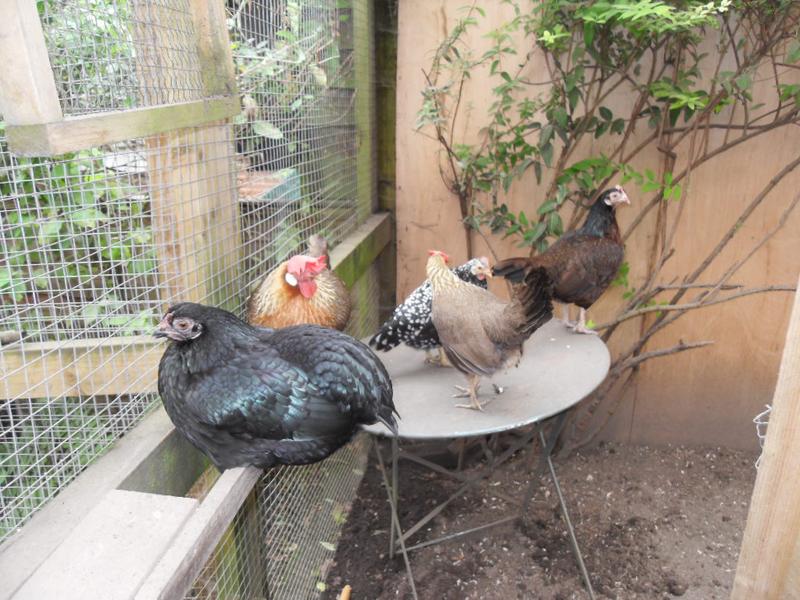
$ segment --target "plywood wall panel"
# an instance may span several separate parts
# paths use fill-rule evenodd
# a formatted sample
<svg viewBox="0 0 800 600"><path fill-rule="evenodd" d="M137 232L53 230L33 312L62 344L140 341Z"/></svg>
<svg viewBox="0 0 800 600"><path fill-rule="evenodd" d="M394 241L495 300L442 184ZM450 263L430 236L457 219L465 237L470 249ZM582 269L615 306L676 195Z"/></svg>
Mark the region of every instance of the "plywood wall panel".
<svg viewBox="0 0 800 600"><path fill-rule="evenodd" d="M788 292L751 297L689 314L657 336L647 348L654 349L683 341L713 339L715 346L648 362L607 427L604 437L641 443L717 444L752 449L758 446L752 419L772 397L791 303ZM407 293L422 280L428 248L442 248L457 261L466 259L464 237L456 201L443 184L439 171L438 144L413 129L425 81L421 70L428 67L436 47L462 13L463 0L404 0L399 6L397 129L397 161L398 297ZM794 129L786 128L760 137L708 162L692 174L684 224L675 239L676 252L664 270L663 281L679 277L694 269L730 226L737 215L776 172L800 153L800 134ZM754 286L795 282L800 266L800 211L792 216L786 227L733 278L737 282ZM756 241L775 225L787 201L800 190L800 172L785 179L738 233L734 241L708 269L709 277L720 274L732 261L742 257ZM462 119L457 136L468 141L476 139L490 101L490 84L477 72L465 90ZM652 214L634 234L625 246L634 285L644 277L651 244ZM533 212L542 200L543 190L530 172L512 186L507 201L512 209ZM590 311L595 322L607 321L622 300L622 290L612 288ZM612 353L626 347L635 339L638 325L633 322L612 338ZM488 26L498 26L511 16L507 6L495 3L486 6ZM519 254L512 241L495 239L491 242L501 257ZM653 147L637 159L636 167L658 165L657 152ZM526 73L533 80L545 79L543 64L534 60ZM488 43L476 29L469 43L479 53ZM618 218L625 232L636 211L621 210ZM634 204L650 200L633 186L628 191ZM480 237L473 237L476 253L489 253ZM601 144L593 141L580 150L585 153L603 150ZM624 96L611 101L621 108L631 100ZM503 283L493 282L494 291L505 293ZM646 126L635 135L647 135ZM756 89L755 96L769 91Z"/></svg>

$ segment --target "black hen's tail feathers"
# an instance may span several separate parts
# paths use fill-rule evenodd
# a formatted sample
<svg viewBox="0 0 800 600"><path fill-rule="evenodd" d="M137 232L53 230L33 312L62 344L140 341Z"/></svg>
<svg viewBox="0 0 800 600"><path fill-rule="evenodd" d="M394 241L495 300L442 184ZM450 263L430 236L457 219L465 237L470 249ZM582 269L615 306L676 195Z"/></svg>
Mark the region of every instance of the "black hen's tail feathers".
<svg viewBox="0 0 800 600"><path fill-rule="evenodd" d="M552 290L553 286L545 268L538 267L528 270L520 284L515 286L515 293L517 300L522 307L525 315L524 330L526 334L530 335L546 323L553 317Z"/></svg>

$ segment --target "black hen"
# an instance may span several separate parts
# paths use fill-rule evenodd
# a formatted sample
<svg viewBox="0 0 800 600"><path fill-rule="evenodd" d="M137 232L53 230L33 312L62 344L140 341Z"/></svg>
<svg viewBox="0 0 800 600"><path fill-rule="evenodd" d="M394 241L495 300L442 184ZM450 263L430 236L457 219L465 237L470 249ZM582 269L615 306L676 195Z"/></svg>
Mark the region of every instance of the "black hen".
<svg viewBox="0 0 800 600"><path fill-rule="evenodd" d="M412 291L403 303L396 307L392 315L369 341L369 345L380 351L388 351L403 343L415 349L432 350L441 346L439 337L431 318L432 295L431 282L426 279L422 284ZM487 289L487 281L485 273L490 271L487 258L474 258L469 261L453 269L452 272L463 281Z"/></svg>
<svg viewBox="0 0 800 600"><path fill-rule="evenodd" d="M249 465L265 468L278 464L308 464L322 460L349 441L359 425L381 421L396 433L391 381L383 365L365 345L338 331L313 325L301 325L275 330L252 327L225 310L192 303L181 303L171 308L162 320L155 335L171 339L159 365L158 388L166 410L176 427L220 469Z"/></svg>

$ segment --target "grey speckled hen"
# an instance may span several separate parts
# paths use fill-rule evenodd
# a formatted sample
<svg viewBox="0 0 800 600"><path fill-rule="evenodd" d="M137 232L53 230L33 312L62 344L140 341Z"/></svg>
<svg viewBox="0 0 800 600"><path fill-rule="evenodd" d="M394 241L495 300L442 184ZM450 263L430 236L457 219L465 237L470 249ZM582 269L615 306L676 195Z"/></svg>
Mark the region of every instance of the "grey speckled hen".
<svg viewBox="0 0 800 600"><path fill-rule="evenodd" d="M183 303L172 307L162 320L155 335L171 339L159 365L158 388L166 410L178 430L222 469L248 465L264 468L279 464L299 465L320 461L349 441L359 425L382 422L396 432L391 382L383 365L366 345L338 331L313 325L301 325L275 330L252 327L225 310L191 303Z"/></svg>

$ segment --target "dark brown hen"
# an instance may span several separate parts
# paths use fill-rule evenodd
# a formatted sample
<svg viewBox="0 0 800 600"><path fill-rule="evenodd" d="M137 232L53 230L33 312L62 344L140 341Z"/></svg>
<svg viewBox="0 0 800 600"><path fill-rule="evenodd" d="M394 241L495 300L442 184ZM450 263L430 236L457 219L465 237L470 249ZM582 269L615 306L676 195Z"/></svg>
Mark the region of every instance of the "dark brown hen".
<svg viewBox="0 0 800 600"><path fill-rule="evenodd" d="M529 273L540 267L545 269L553 285L553 297L559 302L578 305L581 309L578 322L571 325L576 332L594 334L586 325L586 310L603 294L615 277L624 258L624 248L615 215L616 206L620 204L630 204L628 197L620 185L603 192L591 208L582 228L565 234L544 253L531 258L527 257L511 258L498 262L493 269L493 274L502 276L514 283L524 285L524 280ZM568 310L565 306L565 320L569 325Z"/></svg>

